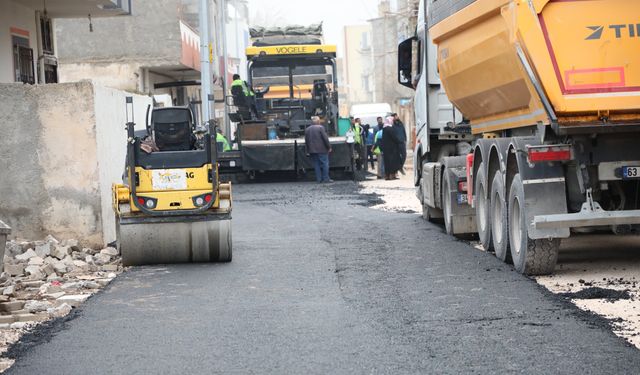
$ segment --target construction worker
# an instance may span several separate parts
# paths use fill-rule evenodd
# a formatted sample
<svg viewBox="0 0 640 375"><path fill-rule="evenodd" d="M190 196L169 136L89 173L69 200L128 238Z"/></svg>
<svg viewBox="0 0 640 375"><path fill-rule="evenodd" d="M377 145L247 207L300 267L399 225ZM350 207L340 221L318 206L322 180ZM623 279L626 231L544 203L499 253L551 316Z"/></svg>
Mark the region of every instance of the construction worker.
<svg viewBox="0 0 640 375"><path fill-rule="evenodd" d="M357 158L356 159L356 169L361 171L363 163L366 163L365 156L366 148L365 150L363 131L361 124L360 118L356 118L353 123L352 127L354 134L354 147Z"/></svg>
<svg viewBox="0 0 640 375"><path fill-rule="evenodd" d="M239 74L233 74L233 81L231 85L231 90L233 93L234 87L241 87L247 104L256 117L258 117L258 111L257 111L255 94L249 86L246 81L242 80Z"/></svg>
<svg viewBox="0 0 640 375"><path fill-rule="evenodd" d="M222 132L220 128L217 129L216 138L216 143L218 152L224 152L231 151L231 147L228 141L224 135L223 136Z"/></svg>

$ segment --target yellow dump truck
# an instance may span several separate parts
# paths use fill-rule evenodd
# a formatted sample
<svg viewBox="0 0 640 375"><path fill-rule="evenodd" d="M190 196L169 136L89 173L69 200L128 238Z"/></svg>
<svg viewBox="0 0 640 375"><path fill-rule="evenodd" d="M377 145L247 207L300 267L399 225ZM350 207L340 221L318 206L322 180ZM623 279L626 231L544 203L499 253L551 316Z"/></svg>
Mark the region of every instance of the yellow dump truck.
<svg viewBox="0 0 640 375"><path fill-rule="evenodd" d="M426 0L421 3L416 35L400 44L398 59L399 83L416 89L417 146L414 154L416 188L426 219L444 221L447 232L456 235L477 233L483 246L524 274L549 274L555 268L560 240L576 232L610 230L617 234L639 233L640 229L640 1L616 0Z"/></svg>

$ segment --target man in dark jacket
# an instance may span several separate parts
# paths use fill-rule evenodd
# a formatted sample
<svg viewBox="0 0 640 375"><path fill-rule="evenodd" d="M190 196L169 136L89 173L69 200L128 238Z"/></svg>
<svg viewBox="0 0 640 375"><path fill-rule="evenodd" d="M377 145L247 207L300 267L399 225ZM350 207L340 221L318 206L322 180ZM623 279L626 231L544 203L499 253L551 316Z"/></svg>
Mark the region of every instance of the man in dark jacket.
<svg viewBox="0 0 640 375"><path fill-rule="evenodd" d="M305 129L305 142L306 152L311 158L313 162L315 171L316 179L317 183L328 182L334 182L329 177L329 154L332 150L328 136L324 127L320 122L320 118L314 115L311 119L313 124Z"/></svg>
<svg viewBox="0 0 640 375"><path fill-rule="evenodd" d="M399 137L402 143L400 146L400 152L401 156L402 166L399 170L403 175L405 174L404 169L404 165L406 161L407 154L407 150L406 146L407 142L407 137L405 128L397 113L392 114L394 121L393 125L396 130L396 133Z"/></svg>

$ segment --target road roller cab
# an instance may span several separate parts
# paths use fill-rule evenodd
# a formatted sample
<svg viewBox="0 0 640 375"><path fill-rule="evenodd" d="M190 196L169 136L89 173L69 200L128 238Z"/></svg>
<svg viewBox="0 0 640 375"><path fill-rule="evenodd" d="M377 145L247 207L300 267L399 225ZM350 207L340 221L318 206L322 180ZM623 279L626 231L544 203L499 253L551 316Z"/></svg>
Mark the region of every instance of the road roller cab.
<svg viewBox="0 0 640 375"><path fill-rule="evenodd" d="M113 198L117 230L117 241L125 265L168 263L231 261L231 184L219 182L215 146L212 142L211 134L215 134L215 126L196 129L191 110L185 107L154 108L144 131L135 131L134 120L127 122L128 141L125 173L122 184L115 184L113 188ZM132 107L131 99L127 98L127 106Z"/></svg>

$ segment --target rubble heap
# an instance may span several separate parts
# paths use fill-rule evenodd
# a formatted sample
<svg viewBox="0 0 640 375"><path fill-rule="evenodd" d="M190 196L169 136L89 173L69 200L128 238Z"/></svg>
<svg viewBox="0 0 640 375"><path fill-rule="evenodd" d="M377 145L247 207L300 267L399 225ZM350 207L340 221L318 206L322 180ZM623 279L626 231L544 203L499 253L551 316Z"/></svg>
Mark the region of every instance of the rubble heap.
<svg viewBox="0 0 640 375"><path fill-rule="evenodd" d="M117 250L112 247L101 249L81 248L77 240L70 239L60 242L49 235L44 241L7 241L5 250L3 271L0 275L0 337L0 352L6 351L6 345L16 340L20 336L19 332L38 322L67 315L72 309L88 299L93 294L113 280L122 269L121 259Z"/></svg>

